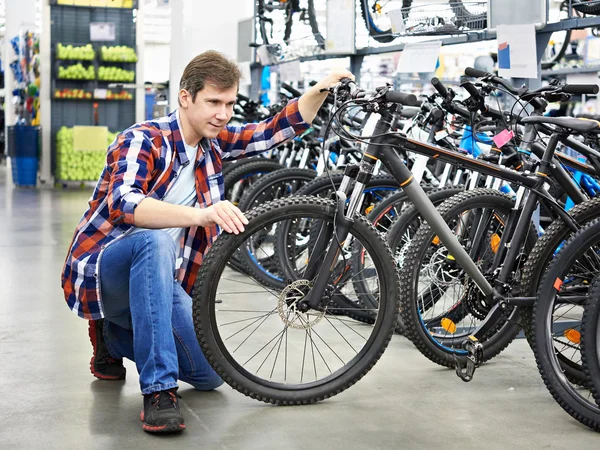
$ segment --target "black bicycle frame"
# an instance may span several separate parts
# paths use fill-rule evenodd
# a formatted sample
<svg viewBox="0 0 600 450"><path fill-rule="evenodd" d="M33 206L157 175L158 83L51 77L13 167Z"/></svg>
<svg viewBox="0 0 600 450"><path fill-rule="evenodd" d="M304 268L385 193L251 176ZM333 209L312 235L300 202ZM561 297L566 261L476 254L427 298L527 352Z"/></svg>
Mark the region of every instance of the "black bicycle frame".
<svg viewBox="0 0 600 450"><path fill-rule="evenodd" d="M556 213L573 229L577 229L577 225L571 218L542 187L551 169L564 170L559 166L552 168L552 159L558 142L564 137L557 132L551 136L535 174L523 174L492 163L477 160L437 146L416 141L399 134L389 135L392 116L389 112L383 111L373 133L374 137L363 156L350 201L349 207L345 208L347 193L338 191L338 211L335 225L336 243L329 239L330 246L321 261L324 267L334 267L340 251L339 244L343 244L348 234L356 208L365 186L370 178L375 163L379 160L398 182L424 219L428 223L459 265L475 283L486 298L486 303L493 305L492 312L476 332L475 336L485 333L488 324L498 318L495 312L501 304L532 303L533 299L520 298L516 299L505 298L505 287L517 258L519 252L526 238L532 215L540 198L544 198ZM467 169L514 182L530 191L522 211L515 210L511 224L506 227L507 231L514 230L510 235L516 238L510 242L509 249L496 282L496 288L491 285L469 255L418 183L414 183L413 175L404 163L400 155L400 150L422 154L463 167ZM306 305L317 309L328 282L328 271L320 271L316 276L313 287L305 299ZM321 237L333 232L322 232ZM316 267L311 259L309 265ZM327 240L319 240L323 245ZM517 219L516 227L512 222Z"/></svg>

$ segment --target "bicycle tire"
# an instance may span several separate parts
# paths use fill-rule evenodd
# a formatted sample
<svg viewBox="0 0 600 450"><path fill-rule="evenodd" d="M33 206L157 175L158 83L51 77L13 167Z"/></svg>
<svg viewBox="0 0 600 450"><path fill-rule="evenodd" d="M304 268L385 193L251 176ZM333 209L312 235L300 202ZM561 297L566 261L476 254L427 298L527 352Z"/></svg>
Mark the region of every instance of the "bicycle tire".
<svg viewBox="0 0 600 450"><path fill-rule="evenodd" d="M462 2L462 0L449 0L450 6L457 19L463 21L462 26L472 29L483 29L487 28L487 12L478 14L471 13L468 9Z"/></svg>
<svg viewBox="0 0 600 450"><path fill-rule="evenodd" d="M600 357L599 359L600 344L600 280L596 279L590 290L590 294L585 306L582 319L581 336L581 350L583 366L586 377L590 380L590 388L597 405L600 405Z"/></svg>
<svg viewBox="0 0 600 450"><path fill-rule="evenodd" d="M320 48L325 49L325 40L320 32L318 27L318 23L316 17L316 13L314 5L314 0L307 0L307 14L311 31L315 40ZM293 20L292 1L286 9L286 24L284 32L284 42L289 43L291 36L292 28L293 24Z"/></svg>
<svg viewBox="0 0 600 450"><path fill-rule="evenodd" d="M527 297L536 296L541 280L556 252L563 243L571 237L572 231L562 219L558 218L545 230L543 235L538 240L529 255L523 267L521 275L521 294ZM600 198L593 198L575 206L568 212L573 220L582 227L594 220L600 218ZM533 336L533 307L524 307L520 308L521 323L526 337L531 347ZM582 384L586 382L585 375L581 369L577 370L572 367L565 367L565 374L572 383Z"/></svg>
<svg viewBox="0 0 600 450"><path fill-rule="evenodd" d="M376 26L371 14L371 9L369 5L370 0L361 0L360 4L361 6L361 13L366 27L368 31L370 36L377 41L383 43L387 43L391 42L396 38L392 34L391 28L385 29L381 29ZM402 8L410 7L412 0L403 0Z"/></svg>
<svg viewBox="0 0 600 450"><path fill-rule="evenodd" d="M434 339L428 331L424 329L425 324L419 311L417 288L423 259L436 235L428 224L424 223L412 240L407 250L405 263L401 271L401 315L406 331L405 336L409 338L421 353L433 362L446 367L455 367L455 358L464 359L466 353L458 345L461 341L455 337L444 339ZM506 215L514 205L514 200L496 190L480 188L458 194L445 201L437 209L446 221L453 218L461 211L465 211L475 208L489 207L496 211L503 211ZM520 329L513 321L513 316L519 312L515 307L511 317L503 316L489 333L480 339L483 349L483 360L486 361L498 355L514 340ZM528 245L533 248L533 238L529 238ZM452 348L448 345L457 345Z"/></svg>
<svg viewBox="0 0 600 450"><path fill-rule="evenodd" d="M276 161L261 158L257 160L250 160L234 167L224 175L224 187L226 198L236 204L240 202L235 199L231 199L229 195L235 184L244 179L257 175L263 175L277 171L286 168Z"/></svg>
<svg viewBox="0 0 600 450"><path fill-rule="evenodd" d="M555 299L569 270L590 247L600 244L600 219L596 219L573 235L562 248L549 266L541 281L533 311L533 338L531 344L535 357L538 369L546 387L557 402L566 412L581 423L595 430L600 432L600 407L593 402L585 399L578 390L569 384L567 377L563 376L563 367L556 355L553 326L548 323L548 318L552 316L555 304Z"/></svg>
<svg viewBox="0 0 600 450"><path fill-rule="evenodd" d="M364 217L357 217L351 228L351 232L360 239L372 252L377 269L380 273L381 295L379 301L381 310L373 327L367 328L373 332L356 356L341 368L325 378L305 385L271 382L248 372L225 347L217 321L217 308L216 296L220 278L226 266L229 257L244 240L262 227L268 227L276 220L287 220L293 217L314 217L320 220L333 221L336 211L336 204L328 200L312 197L291 197L261 205L248 213L249 223L244 232L238 235L225 234L220 237L206 255L195 283L193 298L193 315L197 337L204 354L211 365L226 383L245 395L263 402L284 405L296 405L314 403L333 396L349 388L367 373L382 355L392 336L398 307L398 276L387 244Z"/></svg>
<svg viewBox="0 0 600 450"><path fill-rule="evenodd" d="M241 211L247 211L268 201L276 199L279 194L292 194L295 192L287 192L287 187L290 183L299 188L313 180L316 176L316 172L310 169L286 168L271 173L256 181L243 195L238 206ZM263 267L261 264L261 258L254 255L250 249L245 247L241 247L236 255L236 267L239 263L240 270L244 273L248 274L252 273L265 285L279 288L284 282L277 272L272 272L271 270L277 271L277 267Z"/></svg>
<svg viewBox="0 0 600 450"><path fill-rule="evenodd" d="M252 176L263 175L285 168L276 161L258 157L239 161L224 175L225 197L237 206L240 197L236 195L232 197L236 193L232 192L236 184L242 180L246 180L250 181ZM234 254L229 262L230 267L241 273L246 273L246 268L240 260L239 255ZM254 183L250 183L245 186L238 187L238 189L247 189ZM242 190L241 195L244 195Z"/></svg>
<svg viewBox="0 0 600 450"><path fill-rule="evenodd" d="M572 33L571 29L565 31L565 37L563 41L562 45L558 52L549 60L545 60L543 55L540 63L543 70L551 69L560 59L562 59L566 52L569 47ZM568 11L568 7L567 2L563 1L560 6L561 11Z"/></svg>
<svg viewBox="0 0 600 450"><path fill-rule="evenodd" d="M600 15L600 3L596 0L572 0L572 8L580 12L585 14L596 15ZM594 3L590 5L588 3Z"/></svg>
<svg viewBox="0 0 600 450"><path fill-rule="evenodd" d="M268 189L272 188L276 185L291 182L298 182L300 188L312 180L317 176L315 171L311 169L289 168L285 168L269 174L263 177L258 181L249 189L243 195L238 206L240 210L245 211L264 202Z"/></svg>

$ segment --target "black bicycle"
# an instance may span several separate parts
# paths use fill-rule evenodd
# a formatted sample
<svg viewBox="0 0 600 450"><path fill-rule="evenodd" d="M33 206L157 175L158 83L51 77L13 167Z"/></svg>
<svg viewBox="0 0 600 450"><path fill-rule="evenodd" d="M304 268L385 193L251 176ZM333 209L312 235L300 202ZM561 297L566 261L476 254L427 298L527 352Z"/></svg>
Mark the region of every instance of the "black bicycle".
<svg viewBox="0 0 600 450"><path fill-rule="evenodd" d="M332 127L347 107L355 103L381 115L357 170L346 168L346 177L332 200L310 197L292 197L265 204L247 213L250 222L243 234L221 236L205 257L194 290L194 318L199 341L208 360L227 383L244 394L263 401L280 404L305 404L328 398L348 388L368 372L385 350L395 327L400 290L396 265L388 246L372 225L357 212L364 189L370 178L376 161L380 160L452 255L457 265L473 282L473 288L490 306L490 320L485 322L480 331L484 333L503 316L505 308L534 299L513 299L503 288L502 278L511 274L500 273L493 285L462 245L404 164L396 149L419 151L440 158L449 158L450 150L412 140L400 134L389 132L396 103L415 105L415 96L392 91L388 85L372 93L350 89L350 83L344 82L333 92L341 103L327 127ZM556 145L565 133L559 131L552 135L536 174L521 174L494 164L464 157L463 164L483 174L502 177L531 189L523 217L511 231L502 234L501 245L511 236L513 244L508 252L498 251L506 262L514 260L525 236L523 228L529 226L528 211L532 211L539 195L552 204L557 202L541 188ZM260 254L268 255L278 265L286 282L283 290L265 287L252 279L237 276L226 269L228 260L239 247L249 243ZM462 342L464 354L460 361L461 377L469 380L482 358L482 347L477 338L481 333L477 331ZM534 117L532 123L555 123L558 127L586 131L598 128L597 123L578 120ZM345 303L354 309L358 303L373 316L373 325L358 322L339 314ZM356 252L362 252L361 283L354 282L358 273L352 265ZM272 232L277 237L262 249L260 239ZM557 214L568 222L570 217L556 204ZM580 91L597 92L597 87L582 87ZM222 284L233 279L230 290Z"/></svg>

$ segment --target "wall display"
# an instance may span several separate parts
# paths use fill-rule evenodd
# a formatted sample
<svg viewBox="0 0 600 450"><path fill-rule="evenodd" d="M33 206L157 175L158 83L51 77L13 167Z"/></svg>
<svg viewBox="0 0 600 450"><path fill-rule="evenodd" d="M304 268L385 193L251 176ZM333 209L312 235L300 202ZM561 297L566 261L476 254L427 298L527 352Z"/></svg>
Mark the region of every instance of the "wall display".
<svg viewBox="0 0 600 450"><path fill-rule="evenodd" d="M99 156L81 156L86 152L79 152L76 157L70 153L72 146L65 137L70 129L76 126L102 126L116 132L126 128L135 122L135 90L123 87L113 88L110 83L135 83L137 55L135 46L136 40L133 11L127 8L117 7L117 3L106 1L104 5L80 7L82 5L64 6L55 3L50 7L51 25L50 33L52 54L51 77L51 124L52 146L52 169L58 182L96 180L99 172L93 162ZM104 143L104 151L100 153L105 155L106 147ZM58 138L61 130L62 139Z"/></svg>

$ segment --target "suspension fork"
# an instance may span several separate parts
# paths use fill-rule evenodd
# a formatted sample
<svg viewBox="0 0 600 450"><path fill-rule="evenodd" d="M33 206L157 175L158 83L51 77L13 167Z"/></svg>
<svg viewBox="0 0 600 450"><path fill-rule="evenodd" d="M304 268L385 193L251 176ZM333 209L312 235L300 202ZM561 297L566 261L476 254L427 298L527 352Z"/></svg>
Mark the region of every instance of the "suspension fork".
<svg viewBox="0 0 600 450"><path fill-rule="evenodd" d="M373 164L366 164L362 161L360 166L349 165L346 169L339 190L335 193L336 213L333 225L329 223L322 223L311 255L308 262L305 278L309 280L314 279L313 286L303 301L299 302L298 307L305 310L318 308L329 283L331 271L334 269L340 253L344 251L344 245L354 221L353 217L360 201L354 199L362 197L364 187L370 179L372 174ZM356 181L350 199L350 204L346 210L347 196L351 186L351 180L356 176ZM324 255L318 250L328 246Z"/></svg>

